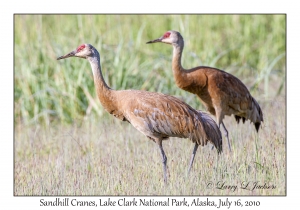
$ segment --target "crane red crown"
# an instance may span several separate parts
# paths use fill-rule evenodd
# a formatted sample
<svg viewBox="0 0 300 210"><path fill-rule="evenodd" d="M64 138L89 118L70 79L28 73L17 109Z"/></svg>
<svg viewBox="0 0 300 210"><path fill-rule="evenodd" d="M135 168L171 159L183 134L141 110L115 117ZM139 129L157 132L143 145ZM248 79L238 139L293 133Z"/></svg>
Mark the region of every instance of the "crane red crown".
<svg viewBox="0 0 300 210"><path fill-rule="evenodd" d="M85 48L85 44L80 45L77 49L77 53L78 52Z"/></svg>
<svg viewBox="0 0 300 210"><path fill-rule="evenodd" d="M169 37L171 33L170 32L166 32L163 36L163 38L168 38Z"/></svg>

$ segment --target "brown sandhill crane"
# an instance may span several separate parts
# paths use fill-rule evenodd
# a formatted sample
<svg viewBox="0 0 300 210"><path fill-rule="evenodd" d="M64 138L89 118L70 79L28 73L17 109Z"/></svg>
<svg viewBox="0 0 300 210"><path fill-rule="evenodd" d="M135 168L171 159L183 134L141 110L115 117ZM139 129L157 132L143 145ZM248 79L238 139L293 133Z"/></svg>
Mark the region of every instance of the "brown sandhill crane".
<svg viewBox="0 0 300 210"><path fill-rule="evenodd" d="M197 95L200 100L211 114L215 116L218 126L222 125L228 142L229 151L231 151L230 143L228 136L228 132L224 124L223 119L226 115L234 115L238 124L241 118L243 122L248 119L254 123L257 133L263 120L263 113L258 103L252 96L244 84L236 77L224 71L214 68L203 66L196 67L188 70L184 69L181 64L181 57L184 46L184 40L180 33L176 31L171 30L166 32L163 36L157 39L147 42L147 44L152 43L160 42L173 45L172 69L176 84L179 88Z"/></svg>
<svg viewBox="0 0 300 210"><path fill-rule="evenodd" d="M217 125L209 115L201 111L197 111L182 101L174 97L159 93L135 90L112 90L105 82L102 73L100 63L100 56L97 50L91 44L82 44L75 50L63 56L57 58L57 60L64 59L70 57L78 57L87 59L90 63L92 70L97 94L99 99L105 110L120 120L129 122L139 131L158 144L162 158L164 177L164 181L167 182L166 170L167 172L167 158L162 146L162 141L166 140L170 137L189 138L195 145L190 162L188 172L191 169L197 149L199 145L203 146L210 142L217 148L218 153L222 153L222 135Z"/></svg>

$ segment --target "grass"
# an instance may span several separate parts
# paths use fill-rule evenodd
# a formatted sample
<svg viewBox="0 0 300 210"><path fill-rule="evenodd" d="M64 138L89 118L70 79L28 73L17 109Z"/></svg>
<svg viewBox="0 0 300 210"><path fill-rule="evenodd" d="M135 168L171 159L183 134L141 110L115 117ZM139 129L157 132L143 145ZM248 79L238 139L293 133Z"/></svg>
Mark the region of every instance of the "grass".
<svg viewBox="0 0 300 210"><path fill-rule="evenodd" d="M233 152L229 154L226 140L224 143L224 151L219 158L215 149L211 150L209 145L199 148L190 176L187 176L187 169L193 148L193 144L187 139L172 138L163 144L168 160L168 168L169 176L168 185L164 187L162 164L158 146L137 131L129 124L110 117L108 121L90 117L79 125L75 124L63 127L51 126L46 129L39 125L26 127L16 126L15 143L15 195L285 195L286 191L285 184L286 171L285 126L284 110L280 109L284 104L284 100L282 99L270 104L265 104L265 123L259 135L256 134L253 124L236 125L233 118L226 118L225 122L230 132ZM274 185L276 189L263 189L247 190L240 188L243 181L252 183L257 181L261 184ZM237 185L237 190L217 189L218 182L228 185ZM275 112L279 114L275 122L271 113ZM208 183L213 183L214 187L207 187Z"/></svg>
<svg viewBox="0 0 300 210"><path fill-rule="evenodd" d="M104 77L109 85L114 89L139 89L164 93L178 96L194 107L203 108L199 101L193 99L192 95L176 87L171 70L171 46L161 44L145 45L147 41L160 37L166 31L170 29L180 30L185 40L185 48L183 54L183 66L187 68L202 65L213 66L228 71L241 79L247 86L258 100L265 99L271 100L285 91L285 15L279 15L126 15L15 15L15 123L21 122L27 124L58 122L69 123L83 118L89 109L92 113L102 115L103 112L98 102L97 108L90 109L93 100L97 101L89 63L79 59L69 59L62 62L56 61L57 57L69 52L82 43L91 43L99 50Z"/></svg>
<svg viewBox="0 0 300 210"><path fill-rule="evenodd" d="M285 61L285 15L15 15L14 94L15 149L14 154L14 195L286 195L286 164L285 80L286 76ZM192 95L176 87L171 69L171 47L163 44L145 45L147 41L157 38L170 29L179 30L185 39L185 48L183 54L183 66L187 68L202 65L217 67L233 74L243 81L260 104L264 113L264 122L262 131L257 136L253 124L236 125L233 118L226 117L225 123L229 131L233 152L228 154L226 141L224 141L224 152L218 159L215 150L210 151L210 145L198 150L191 174L187 178L186 173L193 146L188 139L173 139L164 142L164 148L168 158L169 176L169 184L165 187L162 180L162 165L157 145L150 141L128 124L115 119L104 111L96 96L90 67L87 61L80 59L67 59L62 62L56 61L57 57L69 52L82 43L90 43L100 51L102 69L106 81L113 89L139 89L160 92L177 96L195 108L203 109L201 103ZM245 182L277 185L274 190L258 189L252 191L241 189L240 184ZM230 185L238 185L235 191L216 189L218 181ZM213 188L206 187L209 182L213 183Z"/></svg>

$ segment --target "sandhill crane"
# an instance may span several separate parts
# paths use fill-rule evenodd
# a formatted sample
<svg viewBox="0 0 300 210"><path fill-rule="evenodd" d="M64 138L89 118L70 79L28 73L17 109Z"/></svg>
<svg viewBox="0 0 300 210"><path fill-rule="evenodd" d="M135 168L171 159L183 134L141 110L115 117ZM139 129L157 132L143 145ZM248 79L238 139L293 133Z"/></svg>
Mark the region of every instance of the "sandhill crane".
<svg viewBox="0 0 300 210"><path fill-rule="evenodd" d="M231 151L231 147L229 141L228 132L224 124L223 119L226 115L234 115L238 124L241 118L243 122L248 119L254 123L257 133L263 120L263 113L257 101L253 98L244 84L236 77L224 71L214 68L203 66L196 67L188 70L184 69L181 64L181 57L184 46L184 40L180 33L176 31L171 30L164 33L164 35L157 39L147 42L147 44L160 42L173 45L172 69L176 84L179 88L197 95L200 100L211 114L215 116L218 126L222 125L228 142L229 151Z"/></svg>
<svg viewBox="0 0 300 210"><path fill-rule="evenodd" d="M139 131L158 144L162 158L164 178L164 182L168 182L166 174L167 168L167 158L162 146L162 141L166 140L170 137L188 138L195 144L189 166L188 171L191 169L197 149L199 145L203 146L210 142L217 148L218 153L222 153L222 135L217 125L209 115L203 112L194 109L182 101L172 96L159 93L135 90L113 90L106 84L102 75L99 52L90 44L82 44L75 50L63 56L57 58L57 60L64 59L70 57L77 57L87 59L91 66L93 74L97 95L104 109L118 119L129 122Z"/></svg>

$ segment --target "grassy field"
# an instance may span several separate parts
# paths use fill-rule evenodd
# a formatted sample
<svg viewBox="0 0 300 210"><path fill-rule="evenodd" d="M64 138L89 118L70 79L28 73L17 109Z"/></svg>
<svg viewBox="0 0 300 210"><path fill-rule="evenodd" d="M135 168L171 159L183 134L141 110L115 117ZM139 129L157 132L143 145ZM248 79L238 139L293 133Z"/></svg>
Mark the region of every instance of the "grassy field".
<svg viewBox="0 0 300 210"><path fill-rule="evenodd" d="M285 51L285 15L44 15L15 15L14 94L15 137L14 142L14 195L286 195L286 138ZM243 81L260 104L264 113L264 123L261 131L257 136L253 124L236 125L233 118L226 117L225 123L230 133L233 151L230 155L224 140L224 152L218 159L216 150L210 150L210 145L199 149L191 174L186 175L189 160L194 146L189 140L174 138L164 142L164 147L168 160L169 184L164 186L161 159L157 145L138 132L130 124L116 120L104 111L96 96L89 62L81 59L68 59L61 62L55 61L57 57L69 52L82 43L90 43L100 51L103 74L108 84L114 89L137 89L160 92L177 96L195 108L204 109L195 96L176 87L171 69L171 46L161 44L145 45L147 41L160 37L164 32L171 29L180 31L185 40L185 48L183 54L183 66L187 68L204 65L220 68L235 75ZM251 189L256 181L258 185L272 186L272 189ZM248 189L242 189L241 185L249 182ZM224 189L229 186L238 186L236 188Z"/></svg>

